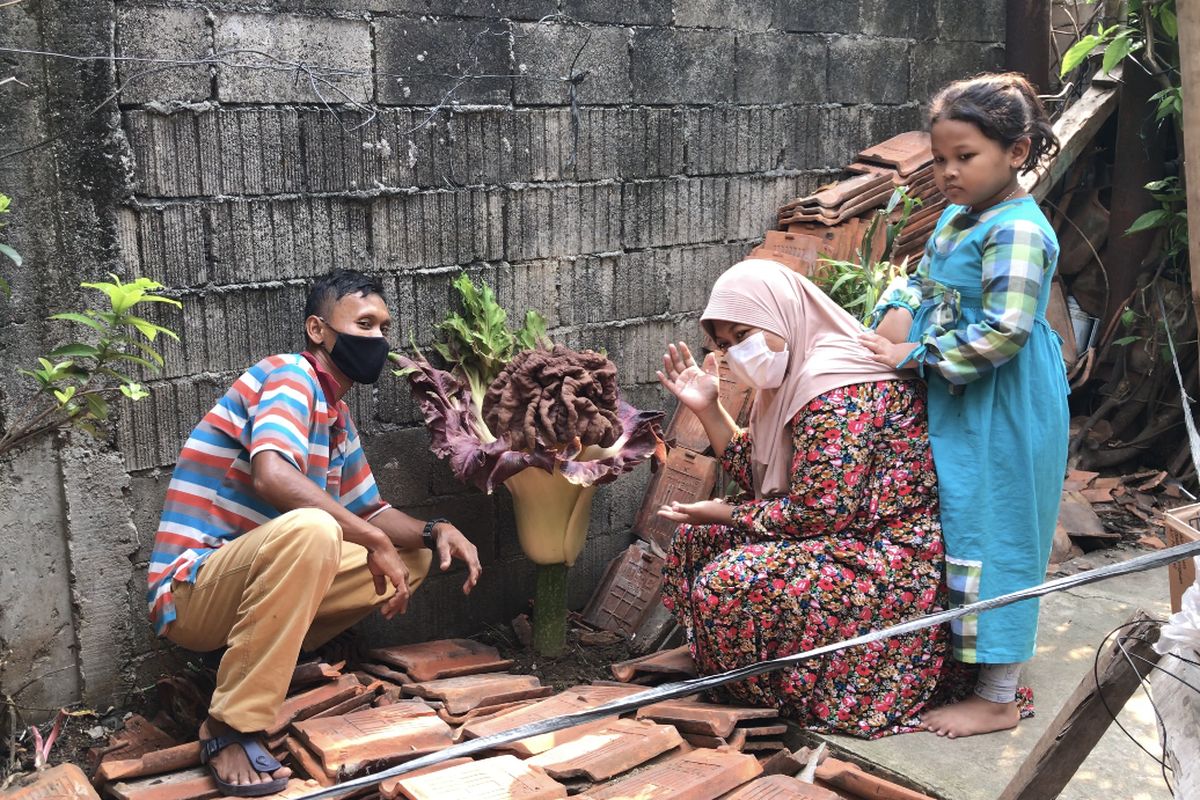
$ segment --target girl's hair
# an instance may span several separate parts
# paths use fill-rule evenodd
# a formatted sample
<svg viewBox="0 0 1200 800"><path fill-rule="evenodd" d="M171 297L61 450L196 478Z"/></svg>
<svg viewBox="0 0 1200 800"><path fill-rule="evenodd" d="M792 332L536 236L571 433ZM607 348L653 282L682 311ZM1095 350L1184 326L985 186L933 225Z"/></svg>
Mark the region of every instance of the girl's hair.
<svg viewBox="0 0 1200 800"><path fill-rule="evenodd" d="M1020 168L1021 173L1032 171L1043 158L1052 156L1059 151L1059 143L1045 110L1033 87L1027 79L1019 73L989 73L951 83L940 90L931 101L929 116L930 127L939 120L948 119L972 123L987 137L1007 148L1023 137L1028 137L1031 143L1030 152Z"/></svg>

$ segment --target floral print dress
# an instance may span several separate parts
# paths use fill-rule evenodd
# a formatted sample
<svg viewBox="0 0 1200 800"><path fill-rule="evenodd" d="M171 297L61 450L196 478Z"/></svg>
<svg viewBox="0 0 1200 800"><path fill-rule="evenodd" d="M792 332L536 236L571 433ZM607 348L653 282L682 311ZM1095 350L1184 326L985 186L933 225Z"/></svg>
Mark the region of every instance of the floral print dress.
<svg viewBox="0 0 1200 800"><path fill-rule="evenodd" d="M737 503L734 526L679 526L667 557L664 602L684 627L698 669L709 674L812 649L940 610L944 607L943 553L934 470L926 426L925 391L922 382L911 380L856 384L832 390L805 405L792 420L794 451L789 495ZM737 701L775 707L809 729L871 738L912 729L921 710L930 704L950 649L945 625L820 657L727 687ZM721 457L724 469L744 490L751 490L750 437L740 431Z"/></svg>

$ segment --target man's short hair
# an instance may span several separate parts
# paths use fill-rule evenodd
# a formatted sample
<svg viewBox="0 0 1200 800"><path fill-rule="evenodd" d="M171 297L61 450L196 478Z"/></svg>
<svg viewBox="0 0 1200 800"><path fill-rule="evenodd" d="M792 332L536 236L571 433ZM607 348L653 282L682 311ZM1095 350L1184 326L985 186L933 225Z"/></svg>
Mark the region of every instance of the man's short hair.
<svg viewBox="0 0 1200 800"><path fill-rule="evenodd" d="M317 279L307 295L304 312L305 321L309 316L328 317L333 305L345 296L360 294L364 296L375 294L383 298L383 289L381 283L376 279L354 270L336 269Z"/></svg>

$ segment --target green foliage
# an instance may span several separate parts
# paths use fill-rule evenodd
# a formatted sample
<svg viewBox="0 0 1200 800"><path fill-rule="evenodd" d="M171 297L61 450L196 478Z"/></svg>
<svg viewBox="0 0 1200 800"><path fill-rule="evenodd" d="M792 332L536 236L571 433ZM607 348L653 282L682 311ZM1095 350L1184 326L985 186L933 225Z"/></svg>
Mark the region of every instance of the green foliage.
<svg viewBox="0 0 1200 800"><path fill-rule="evenodd" d="M22 264L23 260L19 253L9 245L0 241L0 255L4 256L19 268ZM6 214L10 212L11 199L2 193L0 193L0 215ZM0 276L0 293L7 297L11 297L11 288L9 282ZM0 229L5 227L6 223L0 221Z"/></svg>
<svg viewBox="0 0 1200 800"><path fill-rule="evenodd" d="M1132 57L1150 74L1163 84L1163 89L1150 99L1156 104L1156 120L1161 121L1171 119L1177 126L1182 120L1182 106L1180 92L1178 25L1175 0L1129 0L1125 19L1109 26L1097 25L1097 33L1085 35L1063 54L1059 77L1064 77L1085 64L1098 50L1101 54L1101 70L1108 74L1128 57Z"/></svg>
<svg viewBox="0 0 1200 800"><path fill-rule="evenodd" d="M107 398L120 395L133 400L143 399L149 394L143 385L125 372L131 363L152 373L158 371L165 361L154 345L159 335L178 340L176 332L137 315L138 307L148 303L165 303L179 308L180 301L159 294L162 285L145 277L126 282L111 274L109 282L82 282L82 287L102 292L107 302L105 306L54 314L48 319L84 327L87 341L72 341L37 359L37 367L17 370L32 380L35 389L23 412L14 417L15 421L0 437L0 455L39 435L71 424L98 436L102 434L97 425L107 422L110 412Z"/></svg>
<svg viewBox="0 0 1200 800"><path fill-rule="evenodd" d="M1145 212L1136 219L1124 233L1128 235L1154 229L1162 229L1164 233L1163 256L1170 259L1187 252L1188 238L1186 204L1186 193L1178 177L1171 176L1161 180L1148 183L1145 187L1154 199L1160 203L1160 208Z"/></svg>
<svg viewBox="0 0 1200 800"><path fill-rule="evenodd" d="M898 187L892 194L886 206L876 212L860 244L855 262L822 258L813 279L840 306L858 318L867 320L889 283L897 277L907 273L907 260L897 265L891 259L897 239L903 231L920 200L908 194L906 187ZM874 257L876 239L882 229L884 241L879 260Z"/></svg>
<svg viewBox="0 0 1200 800"><path fill-rule="evenodd" d="M534 310L527 311L522 327L513 333L508 326L507 312L499 305L491 288L480 281L478 285L464 272L452 284L460 298L461 312L452 312L438 327L445 335L445 341L434 344L435 350L468 381L474 403L480 411L487 388L517 352L548 344L545 319Z"/></svg>
<svg viewBox="0 0 1200 800"><path fill-rule="evenodd" d="M1155 121L1174 129L1178 142L1182 144L1182 119L1183 115L1176 0L1129 0L1125 19L1106 28L1101 26L1096 33L1084 37L1066 52L1060 73L1064 76L1084 64L1097 48L1103 48L1102 69L1108 72L1129 56L1163 87L1149 98L1155 109ZM1179 178L1170 177L1144 186L1161 206L1139 216L1126 231L1126 235L1155 230L1163 231L1162 254L1167 261L1173 260L1186 253L1188 245L1185 190Z"/></svg>

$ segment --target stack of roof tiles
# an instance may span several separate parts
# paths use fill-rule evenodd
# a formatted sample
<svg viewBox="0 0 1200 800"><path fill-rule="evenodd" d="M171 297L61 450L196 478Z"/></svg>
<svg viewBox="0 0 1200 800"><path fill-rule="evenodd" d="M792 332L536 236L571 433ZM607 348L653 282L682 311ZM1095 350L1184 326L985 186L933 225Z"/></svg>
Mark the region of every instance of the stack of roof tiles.
<svg viewBox="0 0 1200 800"><path fill-rule="evenodd" d="M812 274L822 257L837 260L856 260L860 246L874 216L887 205L895 189L903 186L908 195L920 201L895 245L889 260L897 262L918 256L947 202L934 184L929 137L924 131L909 131L863 150L846 168L850 176L822 188L815 193L786 203L779 211L779 229L768 231L763 244L752 251L751 256L776 259L803 274ZM874 257L882 256L883 237L881 233L872 244Z"/></svg>
<svg viewBox="0 0 1200 800"><path fill-rule="evenodd" d="M825 800L866 797L905 800L922 797L830 758L817 767L815 782L797 779L805 759L784 747L787 726L772 709L719 704L688 698L652 704L624 717L613 716L559 731L530 737L384 781L370 791L352 796L372 800L523 800L539 798L714 800L719 797ZM267 734L269 748L295 773L286 790L274 797L291 798L447 748L453 744L597 706L645 689L643 684L683 678L696 672L686 646L613 665L615 681L573 686L561 692L542 685L537 677L503 672L513 665L493 648L474 641L456 639L370 650L362 669L347 673L340 664L308 663L297 668L292 691ZM115 735L109 747L97 749L101 761L90 785L80 768L67 764L38 774L37 779L5 796L11 800L39 800L49 796L88 800L207 800L221 796L206 768L200 765L198 742L177 744L149 722L136 717L136 723Z"/></svg>

